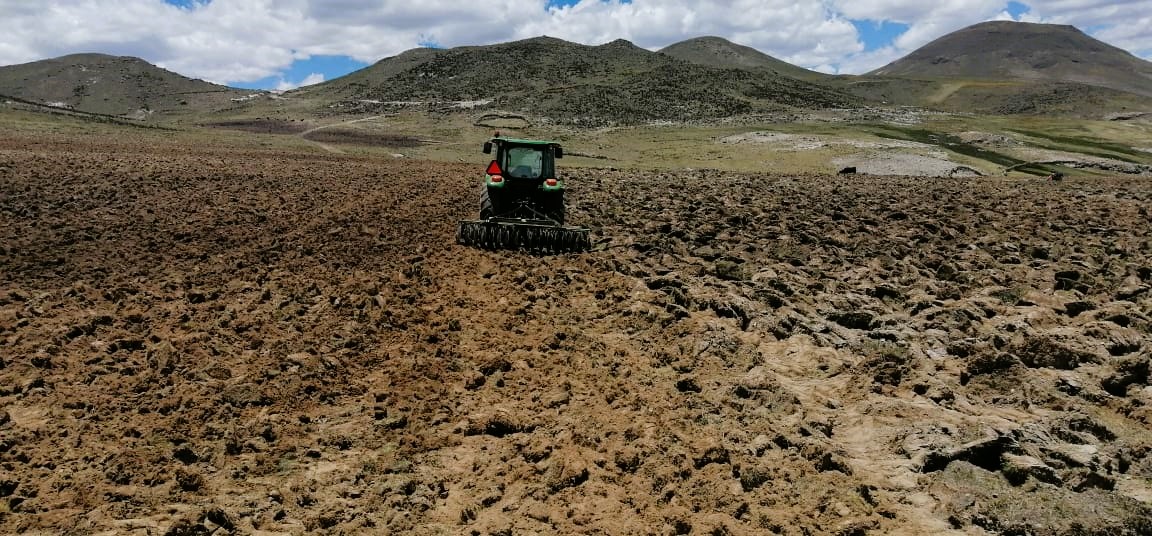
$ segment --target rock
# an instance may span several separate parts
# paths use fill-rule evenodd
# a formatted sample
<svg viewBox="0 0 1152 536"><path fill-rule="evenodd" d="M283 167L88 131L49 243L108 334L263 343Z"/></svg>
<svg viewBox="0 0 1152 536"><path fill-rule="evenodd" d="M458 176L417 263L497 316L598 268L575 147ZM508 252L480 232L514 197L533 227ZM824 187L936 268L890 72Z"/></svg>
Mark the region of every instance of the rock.
<svg viewBox="0 0 1152 536"><path fill-rule="evenodd" d="M724 280L733 281L743 281L748 279L748 275L742 265L728 260L721 260L716 262L713 270L716 277Z"/></svg>
<svg viewBox="0 0 1152 536"><path fill-rule="evenodd" d="M1125 301L1136 302L1136 299L1152 290L1152 286L1146 285L1134 285L1118 289L1115 295L1116 300L1121 301Z"/></svg>
<svg viewBox="0 0 1152 536"><path fill-rule="evenodd" d="M941 280L946 281L951 281L955 280L959 272L959 270L953 265L949 263L943 263L936 269L936 277Z"/></svg>
<svg viewBox="0 0 1152 536"><path fill-rule="evenodd" d="M614 455L614 463L619 469L627 473L634 473L640 466L643 462L640 451L632 447L625 447Z"/></svg>
<svg viewBox="0 0 1152 536"><path fill-rule="evenodd" d="M264 406L270 404L271 400L265 396L256 385L249 383L245 383L226 387L221 395L221 399L225 402L235 407L258 406Z"/></svg>
<svg viewBox="0 0 1152 536"><path fill-rule="evenodd" d="M781 386L775 376L762 366L758 366L753 368L743 375L738 381L739 386L749 390L767 390L776 389Z"/></svg>
<svg viewBox="0 0 1152 536"><path fill-rule="evenodd" d="M677 390L682 393L700 393L702 390L694 378L690 377L686 377L677 381L675 385Z"/></svg>
<svg viewBox="0 0 1152 536"><path fill-rule="evenodd" d="M716 445L706 448L703 453L694 460L695 468L700 469L709 464L728 464L730 459L729 451L722 446Z"/></svg>
<svg viewBox="0 0 1152 536"><path fill-rule="evenodd" d="M852 311L850 312L834 312L827 315L827 319L849 329L855 329L867 331L875 328L875 316L871 313L864 311Z"/></svg>
<svg viewBox="0 0 1152 536"><path fill-rule="evenodd" d="M346 507L335 505L327 505L323 510L315 516L314 521L315 528L322 529L330 529L335 526L350 520L353 513Z"/></svg>
<svg viewBox="0 0 1152 536"><path fill-rule="evenodd" d="M234 517L223 509L218 507L214 507L206 511L204 515L204 519L226 530L231 531L236 528L236 523Z"/></svg>
<svg viewBox="0 0 1152 536"><path fill-rule="evenodd" d="M466 390L475 390L483 386L486 382L486 376L481 372L477 370L473 370L465 373L464 384Z"/></svg>
<svg viewBox="0 0 1152 536"><path fill-rule="evenodd" d="M1144 345L1144 336L1131 330L1116 330L1109 334L1107 348L1109 354L1117 357L1135 353L1143 349Z"/></svg>
<svg viewBox="0 0 1152 536"><path fill-rule="evenodd" d="M1054 290L1077 290L1083 292L1088 291L1088 287L1081 282L1082 275L1079 271L1073 270L1058 271L1055 275L1055 279Z"/></svg>
<svg viewBox="0 0 1152 536"><path fill-rule="evenodd" d="M1056 387L1059 391L1072 396L1076 396L1083 392L1083 384L1076 378L1061 377L1057 380Z"/></svg>
<svg viewBox="0 0 1152 536"><path fill-rule="evenodd" d="M1031 456L1005 454L1002 456L1003 462L1001 471L1008 480L1015 485L1021 485L1030 477L1042 482L1058 485L1063 483L1053 468L1045 464L1040 460Z"/></svg>
<svg viewBox="0 0 1152 536"><path fill-rule="evenodd" d="M781 384L773 373L769 372L763 367L758 366L748 371L738 380L732 392L737 398L753 400L759 403L761 407L775 413L792 413L799 404L798 398Z"/></svg>
<svg viewBox="0 0 1152 536"><path fill-rule="evenodd" d="M555 493L564 489L581 485L588 480L590 474L589 465L580 457L570 452L554 453L545 472L543 479L551 493Z"/></svg>
<svg viewBox="0 0 1152 536"><path fill-rule="evenodd" d="M1115 479L1109 476L1106 476L1094 471L1088 471L1083 473L1071 481L1071 488L1077 492L1083 492L1089 489L1093 488L1110 491L1115 489L1116 483Z"/></svg>
<svg viewBox="0 0 1152 536"><path fill-rule="evenodd" d="M693 255L708 261L713 261L719 258L724 253L711 246L702 246L692 251Z"/></svg>
<svg viewBox="0 0 1152 536"><path fill-rule="evenodd" d="M739 479L741 487L744 492L750 492L772 479L772 471L768 466L760 465L742 467L739 472Z"/></svg>
<svg viewBox="0 0 1152 536"><path fill-rule="evenodd" d="M541 523L551 523L551 517L547 506L543 503L536 501L531 501L521 509L525 516Z"/></svg>
<svg viewBox="0 0 1152 536"><path fill-rule="evenodd" d="M551 409L557 408L569 404L572 395L568 389L557 389L541 398L541 402L544 407Z"/></svg>
<svg viewBox="0 0 1152 536"><path fill-rule="evenodd" d="M1052 368L1066 370L1072 370L1084 364L1101 362L1101 358L1092 353L1072 348L1046 337L1039 336L1028 338L1022 343L1011 346L1009 351L1019 357L1022 363L1031 368Z"/></svg>
<svg viewBox="0 0 1152 536"><path fill-rule="evenodd" d="M511 434L530 432L536 428L535 424L523 421L505 411L498 411L492 414L481 414L470 416L460 428L464 435L488 435L496 437L504 437Z"/></svg>
<svg viewBox="0 0 1152 536"><path fill-rule="evenodd" d="M756 456L760 456L773 447L773 442L766 434L760 434L753 439L750 445L752 454Z"/></svg>
<svg viewBox="0 0 1152 536"><path fill-rule="evenodd" d="M901 300L905 294L896 288L886 285L878 285L868 290L868 295L883 300Z"/></svg>
<svg viewBox="0 0 1152 536"><path fill-rule="evenodd" d="M999 435L973 441L948 450L930 452L925 455L920 471L925 473L943 470L953 461L961 460L992 471L999 470L1002 464L1002 459L1006 451L1015 444L1009 436Z"/></svg>
<svg viewBox="0 0 1152 536"><path fill-rule="evenodd" d="M187 445L182 445L174 450L172 457L177 460L186 465L189 465L200 461L200 457Z"/></svg>
<svg viewBox="0 0 1152 536"><path fill-rule="evenodd" d="M1076 301L1072 302L1064 303L1064 314L1070 317L1075 317L1084 312L1092 310L1096 308L1094 304L1084 301Z"/></svg>
<svg viewBox="0 0 1152 536"><path fill-rule="evenodd" d="M182 468L178 468L175 473L175 480L181 490L188 492L196 492L201 490L205 484L205 479L198 471Z"/></svg>
<svg viewBox="0 0 1152 536"><path fill-rule="evenodd" d="M1056 461L1072 467L1094 467L1098 465L1097 457L1099 452L1099 448L1093 445L1061 444L1047 447L1041 447L1041 451L1049 458Z"/></svg>
<svg viewBox="0 0 1152 536"><path fill-rule="evenodd" d="M1132 385L1148 385L1150 371L1152 367L1152 356L1136 356L1122 359L1115 364L1115 371L1101 381L1101 386L1110 394L1117 396L1126 396L1128 387Z"/></svg>

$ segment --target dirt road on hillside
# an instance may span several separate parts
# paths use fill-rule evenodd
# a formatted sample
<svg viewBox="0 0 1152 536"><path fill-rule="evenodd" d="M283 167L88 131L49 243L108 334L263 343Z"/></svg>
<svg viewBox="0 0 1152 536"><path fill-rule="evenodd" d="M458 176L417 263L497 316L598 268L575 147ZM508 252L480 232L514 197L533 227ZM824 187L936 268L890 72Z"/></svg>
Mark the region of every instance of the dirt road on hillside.
<svg viewBox="0 0 1152 536"><path fill-rule="evenodd" d="M592 226L602 249L581 255L545 257L471 250L453 244L456 220L474 215L476 165L397 166L368 158L190 147L151 151L62 138L3 139L0 152L0 533L51 534L839 534L1148 534L1152 529L1152 357L1152 182L1128 180L1063 181L804 176L569 170L572 223Z"/></svg>

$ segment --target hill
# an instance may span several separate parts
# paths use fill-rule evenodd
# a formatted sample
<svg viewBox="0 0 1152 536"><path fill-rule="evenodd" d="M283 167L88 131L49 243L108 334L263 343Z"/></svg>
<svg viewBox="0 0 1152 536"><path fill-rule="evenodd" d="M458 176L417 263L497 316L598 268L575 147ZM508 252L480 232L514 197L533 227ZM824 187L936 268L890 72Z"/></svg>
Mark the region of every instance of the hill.
<svg viewBox="0 0 1152 536"><path fill-rule="evenodd" d="M714 36L703 36L679 42L663 48L659 52L682 60L697 64L717 67L772 71L781 75L803 80L818 81L828 77L824 74L799 67L763 53L753 48L733 43L723 38Z"/></svg>
<svg viewBox="0 0 1152 536"><path fill-rule="evenodd" d="M1081 84L1152 96L1152 63L1138 58L1123 50L1090 37L1073 26L999 21L976 24L941 37L898 60L868 74L882 76L916 78L984 79L1042 81Z"/></svg>
<svg viewBox="0 0 1152 536"><path fill-rule="evenodd" d="M142 118L156 112L175 112L185 109L197 109L206 104L225 102L248 92L186 77L158 67L138 58L93 54L75 54L57 58L16 65L0 67L0 94L42 104L110 115Z"/></svg>
<svg viewBox="0 0 1152 536"><path fill-rule="evenodd" d="M461 47L444 50L416 49L384 60L355 73L291 93L295 96L341 102L346 109L362 110L395 102L430 101L480 101L502 109L546 116L560 122L585 125L631 124L649 121L688 121L791 108L823 108L849 106L857 100L843 92L774 72L706 66L640 48L621 39L594 47L547 37L536 38L494 45Z"/></svg>

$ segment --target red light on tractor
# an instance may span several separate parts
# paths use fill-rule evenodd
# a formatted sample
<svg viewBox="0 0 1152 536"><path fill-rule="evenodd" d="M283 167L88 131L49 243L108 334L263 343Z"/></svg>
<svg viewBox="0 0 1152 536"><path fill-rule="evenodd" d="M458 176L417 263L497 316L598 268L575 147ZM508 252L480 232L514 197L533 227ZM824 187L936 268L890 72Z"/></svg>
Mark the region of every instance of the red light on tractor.
<svg viewBox="0 0 1152 536"><path fill-rule="evenodd" d="M501 175L502 171L496 160L493 160L489 165L486 170L485 174L492 176Z"/></svg>
<svg viewBox="0 0 1152 536"><path fill-rule="evenodd" d="M504 180L503 179L501 175L491 175L490 178L490 182L495 183L500 183Z"/></svg>
<svg viewBox="0 0 1152 536"><path fill-rule="evenodd" d="M558 182L555 178L549 178L544 181L544 182L546 186L552 187L557 186Z"/></svg>

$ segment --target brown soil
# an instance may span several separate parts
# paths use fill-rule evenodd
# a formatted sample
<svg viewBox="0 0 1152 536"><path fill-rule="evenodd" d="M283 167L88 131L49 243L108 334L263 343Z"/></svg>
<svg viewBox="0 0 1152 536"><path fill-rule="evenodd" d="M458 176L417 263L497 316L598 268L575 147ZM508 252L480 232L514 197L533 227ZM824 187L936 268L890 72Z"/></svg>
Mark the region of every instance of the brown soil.
<svg viewBox="0 0 1152 536"><path fill-rule="evenodd" d="M414 534L1149 534L1152 511L1152 388L1148 387L1152 323L1152 182L1127 180L1009 181L570 170L570 220L594 227L598 251L555 258L471 250L453 244L456 220L474 216L476 166L194 147L145 150L80 141L0 139L0 533L85 534L409 533Z"/></svg>
<svg viewBox="0 0 1152 536"><path fill-rule="evenodd" d="M304 139L324 143L360 145L375 147L406 148L417 147L425 143L419 138L396 134L390 134L344 128L327 128L316 130L303 134Z"/></svg>
<svg viewBox="0 0 1152 536"><path fill-rule="evenodd" d="M308 140L321 143L358 145L378 147L407 148L421 146L424 142L418 138L404 135L374 132L341 127L337 125L317 127L302 121L291 121L267 118L258 119L225 121L205 124L204 126L234 130L257 134L273 134L298 135Z"/></svg>
<svg viewBox="0 0 1152 536"><path fill-rule="evenodd" d="M259 118L257 119L233 120L208 123L203 125L207 127L220 128L258 134L301 134L312 127L307 122L299 121L292 121L268 118Z"/></svg>

